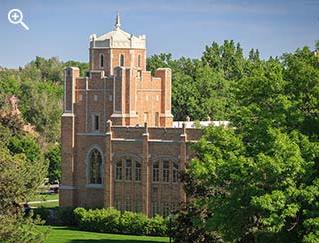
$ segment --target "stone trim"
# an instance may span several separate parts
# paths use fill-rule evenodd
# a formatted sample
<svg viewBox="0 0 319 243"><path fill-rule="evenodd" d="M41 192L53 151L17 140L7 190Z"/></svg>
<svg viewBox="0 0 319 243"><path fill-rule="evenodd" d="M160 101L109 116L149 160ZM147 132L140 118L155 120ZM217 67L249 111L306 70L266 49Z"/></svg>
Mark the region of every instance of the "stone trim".
<svg viewBox="0 0 319 243"><path fill-rule="evenodd" d="M150 139L147 141L157 143L177 143L177 144L181 143L181 141L175 140L168 140L154 139Z"/></svg>
<svg viewBox="0 0 319 243"><path fill-rule="evenodd" d="M78 133L75 135L82 136L106 136L106 134L105 133L97 132L86 132L82 133Z"/></svg>
<svg viewBox="0 0 319 243"><path fill-rule="evenodd" d="M112 138L112 141L117 142L143 142L143 139L132 139L118 138Z"/></svg>
<svg viewBox="0 0 319 243"><path fill-rule="evenodd" d="M69 185L65 185L61 184L59 187L60 190L74 190L79 188L76 186Z"/></svg>
<svg viewBox="0 0 319 243"><path fill-rule="evenodd" d="M98 189L104 189L104 185L102 184L87 184L86 183L85 188Z"/></svg>

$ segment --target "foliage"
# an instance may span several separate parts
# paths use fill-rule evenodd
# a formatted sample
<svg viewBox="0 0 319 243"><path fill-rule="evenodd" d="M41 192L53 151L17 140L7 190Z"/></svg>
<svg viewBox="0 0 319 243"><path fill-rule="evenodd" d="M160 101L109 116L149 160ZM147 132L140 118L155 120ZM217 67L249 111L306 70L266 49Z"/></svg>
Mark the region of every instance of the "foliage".
<svg viewBox="0 0 319 243"><path fill-rule="evenodd" d="M44 220L46 224L51 225L52 225L75 226L77 222L75 216L74 211L75 207L57 207L51 208L43 207L40 207L33 209L33 214L34 218L40 217L39 218L43 220Z"/></svg>
<svg viewBox="0 0 319 243"><path fill-rule="evenodd" d="M182 178L187 193L192 203L177 216L177 232L185 231L188 238L195 237L199 230L204 230L204 234L217 233L223 240L233 242L317 242L319 235L318 221L319 211L318 163L319 159L318 127L319 107L318 101L319 95L319 61L308 48L302 48L293 53L285 54L279 59L259 60L259 54L251 50L250 57L246 61L241 78L234 83L233 94L237 104L236 111L230 116L234 127L229 129L210 127L206 129L204 136L193 146L196 154ZM214 57L205 57L215 68L220 66ZM207 214L203 216L198 212L207 208ZM241 70L229 68L230 77L234 77L232 70ZM182 242L181 237L177 234L177 242ZM213 237L207 237L209 239L214 241Z"/></svg>
<svg viewBox="0 0 319 243"><path fill-rule="evenodd" d="M174 225L172 231L172 237L174 238L174 242L182 242L205 243L220 243L224 242L220 236L216 232L207 230L205 226L207 222L208 217L210 216L208 208L200 207L194 205L194 201L188 201L186 207L186 204L173 220Z"/></svg>
<svg viewBox="0 0 319 243"><path fill-rule="evenodd" d="M88 69L88 64L74 61L69 61L65 63L61 62L58 58L54 57L47 59L41 57L37 57L24 67L18 70L4 70L0 72L0 109L5 109L7 98L13 95L17 97L19 102L18 104L24 120L33 125L40 134L43 140L42 143L54 143L58 141L60 136L60 118L62 113L63 77L63 68L70 66L78 66L82 76Z"/></svg>
<svg viewBox="0 0 319 243"><path fill-rule="evenodd" d="M173 60L171 54L165 54L153 55L147 59L147 68L154 73L157 68L164 67L168 67L172 69L172 112L174 116L174 120L186 120L187 115L194 120L207 120L209 116L213 120L225 120L229 119L230 115L236 108L236 101L234 100L232 87L236 81L242 77L244 70L245 62L240 44L235 44L234 41L225 41L223 45L219 45L214 42L211 47L206 47L201 60L187 58L183 57L179 59Z"/></svg>
<svg viewBox="0 0 319 243"><path fill-rule="evenodd" d="M109 233L141 234L142 235L167 235L167 223L162 217L158 216L153 218L149 218L141 213L137 213L125 211L123 213L117 210L112 208L100 209L91 209L87 210L83 208L76 208L74 212L77 223L80 229L89 231Z"/></svg>
<svg viewBox="0 0 319 243"><path fill-rule="evenodd" d="M29 216L24 216L21 208L18 203L24 201L36 191L43 179L44 173L46 169L42 161L35 157L34 158L33 150L27 150L30 148L27 142L26 150L32 152L25 154L21 151L10 151L8 147L10 143L10 130L0 125L1 136L0 147L0 198L1 196L0 205L0 242L29 242L36 241L41 242L44 238L43 232L42 232L35 226L41 222L38 220L34 220Z"/></svg>
<svg viewBox="0 0 319 243"><path fill-rule="evenodd" d="M49 166L48 169L48 174L49 182L53 182L57 180L60 181L61 177L61 149L59 144L55 144L48 148L48 149L46 153L45 154L45 158L47 161Z"/></svg>

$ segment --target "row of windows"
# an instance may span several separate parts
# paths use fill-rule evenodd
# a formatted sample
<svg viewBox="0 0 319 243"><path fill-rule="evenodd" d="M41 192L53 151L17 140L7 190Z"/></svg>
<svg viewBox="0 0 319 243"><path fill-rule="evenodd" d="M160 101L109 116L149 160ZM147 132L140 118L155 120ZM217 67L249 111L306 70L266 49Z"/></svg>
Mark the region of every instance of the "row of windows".
<svg viewBox="0 0 319 243"><path fill-rule="evenodd" d="M177 163L166 160L162 160L164 161L157 161L153 163L152 174L152 181L154 182L158 182L162 181L163 182L171 182L175 183L179 181L179 174L178 172L179 168ZM162 172L160 177L160 175L160 165L161 163Z"/></svg>
<svg viewBox="0 0 319 243"><path fill-rule="evenodd" d="M158 214L163 216L166 217L175 212L178 210L178 203L176 202L165 202L159 203L156 201L152 201L151 205L152 211L151 213L153 217L154 216ZM119 199L115 199L114 205L117 210L123 211L127 211L142 212L142 201L138 200L133 203L131 199L129 198L126 199L122 201Z"/></svg>
<svg viewBox="0 0 319 243"><path fill-rule="evenodd" d="M121 67L125 66L125 58L124 54L120 54L119 61L119 66L123 66ZM104 66L104 55L102 54L100 54L100 67L103 68ZM141 55L138 55L138 67L141 67Z"/></svg>
<svg viewBox="0 0 319 243"><path fill-rule="evenodd" d="M152 181L156 183L161 181L164 182L171 182L175 183L179 181L179 168L177 163L166 160L161 160L153 163L152 170ZM142 167L140 162L130 159L124 159L117 162L115 168L115 178L118 182L124 179L126 181L142 181ZM102 184L102 154L96 149L92 149L89 155L89 161L88 165L89 169L88 173L89 179L90 184Z"/></svg>
<svg viewBox="0 0 319 243"><path fill-rule="evenodd" d="M153 163L152 172L152 181L155 182L171 182L175 183L179 181L178 165L177 163L166 160L162 161L157 161ZM131 181L134 179L136 181L141 181L141 163L137 161L133 161L130 159L125 159L127 160L122 160L117 162L116 164L115 171L115 179L118 181L122 180ZM160 173L160 163L162 166L162 172L160 176ZM133 172L134 170L134 174L133 176ZM124 176L123 174L124 171Z"/></svg>
<svg viewBox="0 0 319 243"><path fill-rule="evenodd" d="M116 163L115 174L115 179L119 181L123 179L124 179L127 181L132 181L134 177L135 182L136 181L141 181L141 163L137 161L132 161L131 159L127 159L125 160L121 160ZM125 173L123 177L123 174L123 166L125 169ZM134 170L134 174L133 176L133 172Z"/></svg>

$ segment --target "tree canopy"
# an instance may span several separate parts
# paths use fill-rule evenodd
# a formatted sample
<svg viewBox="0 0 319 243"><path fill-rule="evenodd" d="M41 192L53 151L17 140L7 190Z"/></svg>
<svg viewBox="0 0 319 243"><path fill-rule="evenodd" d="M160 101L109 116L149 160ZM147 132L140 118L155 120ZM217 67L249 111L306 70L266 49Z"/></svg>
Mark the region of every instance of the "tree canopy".
<svg viewBox="0 0 319 243"><path fill-rule="evenodd" d="M297 50L293 53L287 53L276 59L261 60L251 52L250 56L246 59L242 76L233 83L233 97L236 102L236 110L229 115L233 126L226 128L208 127L199 142L193 145L196 155L182 177L190 202L177 217L176 238L178 242L194 237L194 231L188 234L182 233L191 227L205 232L206 238L194 242L317 242L319 238L319 176L318 172L319 158L319 133L318 129L319 119L319 59L306 47ZM185 221L191 221L186 227Z"/></svg>

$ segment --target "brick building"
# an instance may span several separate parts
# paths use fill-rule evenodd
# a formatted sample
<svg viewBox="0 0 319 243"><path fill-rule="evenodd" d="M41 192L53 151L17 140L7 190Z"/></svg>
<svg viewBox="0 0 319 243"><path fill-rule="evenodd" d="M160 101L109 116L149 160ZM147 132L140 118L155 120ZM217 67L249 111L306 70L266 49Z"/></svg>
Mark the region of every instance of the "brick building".
<svg viewBox="0 0 319 243"><path fill-rule="evenodd" d="M119 16L117 16L114 30L101 36L91 35L89 52L90 70L87 77L80 77L78 68L72 67L65 69L64 105L63 109L61 134L62 146L62 182L60 188L60 206L113 207L122 210L138 211L150 216L157 214L167 215L170 210L174 210L181 201L185 201L185 194L179 179L178 171L184 168L186 163L190 156L189 142L196 140L201 136L201 130L182 125L173 126L173 117L171 113L171 70L167 68L156 69L154 78L146 68L146 39L144 35L136 36L127 33L121 29Z"/></svg>

